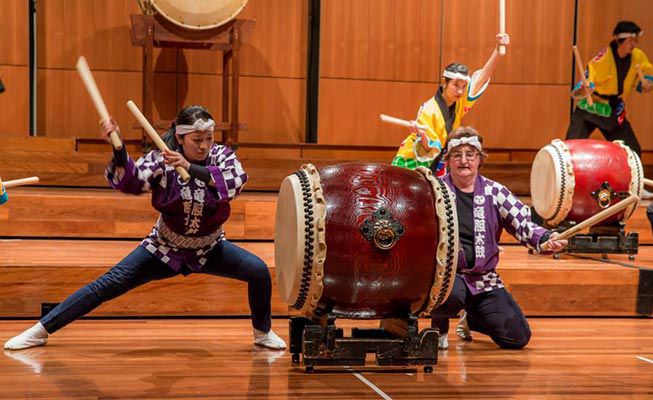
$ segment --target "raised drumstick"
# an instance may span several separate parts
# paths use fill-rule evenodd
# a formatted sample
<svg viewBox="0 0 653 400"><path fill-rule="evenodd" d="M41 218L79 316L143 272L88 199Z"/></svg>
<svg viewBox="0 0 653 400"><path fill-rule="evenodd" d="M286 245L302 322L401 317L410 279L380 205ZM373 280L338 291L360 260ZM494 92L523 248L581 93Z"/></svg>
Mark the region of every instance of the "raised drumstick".
<svg viewBox="0 0 653 400"><path fill-rule="evenodd" d="M380 117L381 121L387 123L403 127L410 128L411 126L411 122L406 120L401 119L387 115L383 114L380 114ZM425 130L428 128L427 127L423 125L418 124L415 126L419 129Z"/></svg>
<svg viewBox="0 0 653 400"><path fill-rule="evenodd" d="M85 57L80 56L77 63L76 68L93 102L100 117L104 121L109 121L110 116L106 107ZM122 147L122 143L118 133L114 131L110 133L110 138L112 145L116 150L120 150Z"/></svg>
<svg viewBox="0 0 653 400"><path fill-rule="evenodd" d="M592 226L605 219L621 211L632 204L639 202L640 198L632 193L630 196L614 205L607 208L584 221L566 230L559 234L556 240L561 240L569 238L582 230ZM549 251L549 246L545 242L541 247L542 251Z"/></svg>
<svg viewBox="0 0 653 400"><path fill-rule="evenodd" d="M574 57L575 59L577 68L581 78L584 84L588 89L589 87L589 83L585 75L581 57L580 56L578 49L576 45L574 45L573 48ZM594 103L591 94L590 94L586 96L586 98L589 106L592 106Z"/></svg>
<svg viewBox="0 0 653 400"><path fill-rule="evenodd" d="M159 150L163 151L165 150L169 150L168 146L164 142L156 131L142 113L138 107L133 101L129 100L127 103L127 106L143 128L150 137ZM180 166L174 167L178 173L184 182L190 180L190 176L186 170Z"/></svg>
<svg viewBox="0 0 653 400"><path fill-rule="evenodd" d="M499 31L502 35L506 33L505 22L506 21L505 16L505 0L499 0ZM505 55L506 53L506 47L502 45L500 45L498 51L500 56L501 55Z"/></svg>

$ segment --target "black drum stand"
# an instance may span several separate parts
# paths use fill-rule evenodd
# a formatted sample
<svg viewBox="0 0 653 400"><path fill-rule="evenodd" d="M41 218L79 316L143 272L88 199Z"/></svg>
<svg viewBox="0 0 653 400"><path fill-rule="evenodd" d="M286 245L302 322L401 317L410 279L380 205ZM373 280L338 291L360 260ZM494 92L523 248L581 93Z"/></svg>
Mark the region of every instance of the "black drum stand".
<svg viewBox="0 0 653 400"><path fill-rule="evenodd" d="M638 252L638 232L626 232L624 224L620 222L611 225L591 227L588 234L578 234L573 236L569 239L569 243L565 251L567 253L578 253L601 254L603 259L607 259L609 254L627 254L630 261L634 260L635 256ZM561 224L555 231L562 231L573 226L569 224ZM561 253L555 253L554 258L558 259Z"/></svg>
<svg viewBox="0 0 653 400"><path fill-rule="evenodd" d="M313 372L316 366L365 366L366 353L375 353L377 366L423 366L424 372L429 373L433 372L433 366L437 363L438 339L438 330L428 327L418 334L418 318L411 314L406 321L406 337L399 337L382 328L374 329L365 329L353 328L350 337L344 337L342 328L337 328L335 324L335 316L329 315L320 322L302 317L291 317L289 321L290 337L290 349L293 365L304 365L306 372Z"/></svg>

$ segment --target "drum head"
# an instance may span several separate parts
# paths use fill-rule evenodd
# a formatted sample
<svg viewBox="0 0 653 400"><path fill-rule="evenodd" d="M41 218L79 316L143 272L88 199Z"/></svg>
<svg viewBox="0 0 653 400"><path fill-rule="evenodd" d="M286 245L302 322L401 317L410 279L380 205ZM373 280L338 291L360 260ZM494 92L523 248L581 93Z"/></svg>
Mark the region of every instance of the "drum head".
<svg viewBox="0 0 653 400"><path fill-rule="evenodd" d="M291 307L306 315L311 315L315 309L322 293L323 287L322 280L326 255L325 230L326 208L318 171L313 165L307 164L294 174L285 178L281 185L278 197L275 227L275 268L278 288L281 299L290 304Z"/></svg>
<svg viewBox="0 0 653 400"><path fill-rule="evenodd" d="M458 261L459 243L458 239L459 235L455 198L453 193L442 180L436 178L428 168L418 167L415 171L420 173L429 181L432 186L439 230L436 260L436 271L427 301L419 312L421 317L429 317L432 311L446 301L453 287Z"/></svg>
<svg viewBox="0 0 653 400"><path fill-rule="evenodd" d="M555 213L557 202L560 196L559 189L561 178L561 166L555 154L553 154L549 146L547 146L538 152L533 162L532 167L530 181L530 188L532 199L532 203L537 213L546 220L551 219Z"/></svg>
<svg viewBox="0 0 653 400"><path fill-rule="evenodd" d="M533 161L530 180L530 186L533 208L550 226L555 226L566 218L572 206L575 183L574 170L569 150L563 141L556 139L540 150Z"/></svg>
<svg viewBox="0 0 653 400"><path fill-rule="evenodd" d="M644 187L643 184L643 167L639 156L628 146L622 141L618 140L614 142L623 148L627 156L627 160L631 173L631 178L629 186L629 192L636 195L641 199ZM639 203L638 201L625 210L622 220L625 223L632 215L636 210Z"/></svg>
<svg viewBox="0 0 653 400"><path fill-rule="evenodd" d="M297 298L304 265L303 260L305 243L304 232L303 199L299 180L296 175L290 175L283 180L279 192L276 212L275 233L275 266L278 289L282 300L288 303L293 304Z"/></svg>
<svg viewBox="0 0 653 400"><path fill-rule="evenodd" d="M246 6L248 0L150 0L151 5L155 8L158 13L176 25L193 30L206 30L215 28L224 24L235 18L238 13Z"/></svg>

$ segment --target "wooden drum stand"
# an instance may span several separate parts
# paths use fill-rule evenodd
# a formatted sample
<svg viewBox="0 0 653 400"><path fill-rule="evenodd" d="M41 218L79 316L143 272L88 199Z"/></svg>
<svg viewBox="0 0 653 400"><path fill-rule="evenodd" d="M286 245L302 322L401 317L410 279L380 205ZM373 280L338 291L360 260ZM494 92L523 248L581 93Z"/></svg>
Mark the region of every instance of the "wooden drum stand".
<svg viewBox="0 0 653 400"><path fill-rule="evenodd" d="M216 128L222 132L222 143L233 148L237 147L239 130L248 128L239 122L238 104L239 100L239 54L243 36L248 35L255 21L250 19L234 19L221 26L212 29L200 31L193 31L174 25L152 15L131 14L131 39L133 45L143 47L143 113L148 120L153 121L154 79L154 70L153 47L160 47L217 50L222 52L223 67L222 86L222 111L221 122L216 123ZM230 99L229 86L229 60L232 64L231 83L233 93ZM165 129L169 128L169 122L154 123L156 128ZM145 132L143 138L144 147L148 144Z"/></svg>

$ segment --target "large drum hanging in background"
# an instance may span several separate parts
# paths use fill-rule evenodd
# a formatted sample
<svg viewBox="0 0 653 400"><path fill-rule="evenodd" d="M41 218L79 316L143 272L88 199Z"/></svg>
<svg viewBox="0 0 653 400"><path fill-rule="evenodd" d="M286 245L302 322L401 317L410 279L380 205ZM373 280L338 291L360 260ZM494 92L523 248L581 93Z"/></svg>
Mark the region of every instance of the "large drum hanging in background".
<svg viewBox="0 0 653 400"><path fill-rule="evenodd" d="M620 141L611 142L600 140L585 139L564 141L556 139L539 151L533 162L530 182L532 202L536 212L551 226L555 226L564 221L581 222L614 204L630 192L640 197L643 187L643 171L640 159L632 150ZM637 203L621 212L603 221L599 225L607 225L618 221L625 222L637 208Z"/></svg>
<svg viewBox="0 0 653 400"><path fill-rule="evenodd" d="M220 26L235 18L247 4L247 0L145 0L158 14L174 24L190 30L209 30Z"/></svg>
<svg viewBox="0 0 653 400"><path fill-rule="evenodd" d="M409 313L425 315L447 298L453 284L458 252L458 239L455 201L450 190L427 169L421 168L418 172L383 164L347 163L317 169L310 163L283 180L278 197L275 238L275 265L278 288L282 299L306 316L318 316L328 312L343 318L380 318L405 317Z"/></svg>

